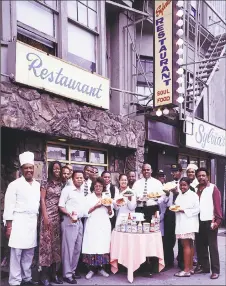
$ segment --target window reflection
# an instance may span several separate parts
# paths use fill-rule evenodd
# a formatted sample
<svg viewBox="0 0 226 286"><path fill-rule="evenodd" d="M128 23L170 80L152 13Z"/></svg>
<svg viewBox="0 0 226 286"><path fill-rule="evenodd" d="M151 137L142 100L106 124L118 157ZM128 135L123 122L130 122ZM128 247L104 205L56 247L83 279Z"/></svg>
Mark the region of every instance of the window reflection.
<svg viewBox="0 0 226 286"><path fill-rule="evenodd" d="M72 148L71 153L71 161L82 162L87 162L87 151L85 150L78 150L80 149L73 150Z"/></svg>
<svg viewBox="0 0 226 286"><path fill-rule="evenodd" d="M103 152L95 151L91 151L90 154L90 161L91 163L104 164L105 162L105 153Z"/></svg>
<svg viewBox="0 0 226 286"><path fill-rule="evenodd" d="M62 147L51 146L47 146L47 155L48 159L61 160L66 160L66 148Z"/></svg>

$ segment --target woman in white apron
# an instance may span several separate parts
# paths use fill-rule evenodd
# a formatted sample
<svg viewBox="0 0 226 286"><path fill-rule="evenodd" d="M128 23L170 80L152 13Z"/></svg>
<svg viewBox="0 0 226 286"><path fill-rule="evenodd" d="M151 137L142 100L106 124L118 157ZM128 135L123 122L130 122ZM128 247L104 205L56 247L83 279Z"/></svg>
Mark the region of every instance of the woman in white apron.
<svg viewBox="0 0 226 286"><path fill-rule="evenodd" d="M114 214L113 210L111 205L107 207L102 205L101 201L102 197L102 193L104 186L104 180L98 177L94 183L94 192L86 197L88 209L89 216L86 221L82 247L83 261L88 267L90 270L86 276L86 279L89 279L98 271L100 275L108 278L109 274L103 270L103 265L110 264L110 250L111 230L111 226L110 219Z"/></svg>

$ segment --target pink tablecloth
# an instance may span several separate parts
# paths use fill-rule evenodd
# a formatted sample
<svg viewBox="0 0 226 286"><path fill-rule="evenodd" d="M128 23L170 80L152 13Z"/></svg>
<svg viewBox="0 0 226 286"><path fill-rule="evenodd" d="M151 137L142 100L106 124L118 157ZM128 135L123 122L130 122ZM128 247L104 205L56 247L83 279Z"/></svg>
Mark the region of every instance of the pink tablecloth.
<svg viewBox="0 0 226 286"><path fill-rule="evenodd" d="M159 272L165 267L164 258L162 240L161 232L152 233L144 234L138 234L118 232L114 231L112 232L111 243L111 248L110 252L111 262L110 260L111 267L111 271L115 274L118 270L118 262L124 266L128 269L127 276L129 282L133 283L133 275L134 271L138 269L142 263L146 262L146 257L154 256L159 258Z"/></svg>

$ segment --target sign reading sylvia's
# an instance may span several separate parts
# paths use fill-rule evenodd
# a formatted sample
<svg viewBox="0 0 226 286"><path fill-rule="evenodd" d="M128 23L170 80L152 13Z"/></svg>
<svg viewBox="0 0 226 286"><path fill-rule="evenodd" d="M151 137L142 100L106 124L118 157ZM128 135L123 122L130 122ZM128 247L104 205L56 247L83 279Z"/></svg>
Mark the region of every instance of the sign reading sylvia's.
<svg viewBox="0 0 226 286"><path fill-rule="evenodd" d="M15 81L23 84L41 89L78 101L106 109L109 109L109 80L98 75L89 72L78 67L63 61L55 57L48 55L41 51L20 42L16 42L15 58L16 65L14 71L10 70L10 72L15 74Z"/></svg>
<svg viewBox="0 0 226 286"><path fill-rule="evenodd" d="M186 134L186 146L198 149L204 151L217 154L224 156L226 156L226 130L216 127L210 124L197 119L195 119L194 124L194 130L193 135L190 135Z"/></svg>
<svg viewBox="0 0 226 286"><path fill-rule="evenodd" d="M155 54L154 63L154 106L156 107L164 105L172 104L173 100L173 81L172 77L173 69L172 71L173 52L172 48L173 28L173 5L172 0L155 0L154 11L154 27L155 31L154 42L154 56Z"/></svg>

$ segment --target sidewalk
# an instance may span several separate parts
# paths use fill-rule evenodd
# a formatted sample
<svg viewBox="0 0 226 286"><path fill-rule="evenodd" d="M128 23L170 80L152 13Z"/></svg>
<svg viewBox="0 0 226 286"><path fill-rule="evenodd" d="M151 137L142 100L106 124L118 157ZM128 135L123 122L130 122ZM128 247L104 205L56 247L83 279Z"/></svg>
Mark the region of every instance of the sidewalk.
<svg viewBox="0 0 226 286"><path fill-rule="evenodd" d="M226 266L225 267L226 261L225 257L226 255L226 240L225 229L219 229L218 242L220 258L221 268L221 273L219 278L215 280L210 280L210 274L206 274L192 275L191 277L179 278L173 275L178 271L177 267L168 271L156 274L151 278L135 277L133 285L226 285L226 274L225 270ZM126 273L121 273L119 274L111 274L109 278L105 278L98 275L89 280L87 280L84 278L77 280L78 284L76 285L132 285L127 281L127 277ZM4 286L8 285L8 279L6 278L1 281L1 285ZM175 253L177 253L177 249L175 247ZM62 285L70 285L66 283Z"/></svg>

